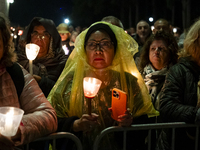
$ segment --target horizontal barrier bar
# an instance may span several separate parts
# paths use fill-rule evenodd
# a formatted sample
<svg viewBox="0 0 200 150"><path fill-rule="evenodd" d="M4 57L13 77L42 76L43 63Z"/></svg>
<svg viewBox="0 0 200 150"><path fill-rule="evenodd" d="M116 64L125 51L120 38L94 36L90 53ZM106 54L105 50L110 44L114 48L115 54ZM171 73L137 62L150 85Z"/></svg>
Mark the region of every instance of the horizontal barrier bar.
<svg viewBox="0 0 200 150"><path fill-rule="evenodd" d="M123 138L126 139L126 133L127 131L136 130L149 130L149 131L153 129L157 129L172 128L174 130L174 134L175 132L175 128L181 128L194 127L198 128L196 130L197 136L199 132L199 125L195 124L188 124L184 122L172 122L170 123L159 123L143 124L139 124L133 125L129 127L123 127L115 126L109 127L105 129L101 132L99 136L96 137L93 147L93 150L98 150L98 146L101 140L105 135L110 133L113 132L117 132L124 131ZM196 137L195 148L197 150L198 148L198 136ZM123 140L123 145L125 145L123 148L123 150L126 150L126 143L125 141L127 140ZM172 145L174 148L174 141L172 141ZM148 144L148 149L150 149L150 147ZM147 134L151 134L151 132L150 132ZM174 136L175 136L175 134L171 135ZM147 140L151 141L150 139ZM172 137L173 140L174 137Z"/></svg>
<svg viewBox="0 0 200 150"><path fill-rule="evenodd" d="M77 146L77 150L81 150L83 149L82 146L81 142L78 137L71 133L67 132L56 132L58 133L53 133L49 135L38 139L33 142L40 141L54 140L53 141L53 143L52 150L56 150L56 139L67 138L73 140L76 146ZM29 144L26 145L26 150L29 150Z"/></svg>

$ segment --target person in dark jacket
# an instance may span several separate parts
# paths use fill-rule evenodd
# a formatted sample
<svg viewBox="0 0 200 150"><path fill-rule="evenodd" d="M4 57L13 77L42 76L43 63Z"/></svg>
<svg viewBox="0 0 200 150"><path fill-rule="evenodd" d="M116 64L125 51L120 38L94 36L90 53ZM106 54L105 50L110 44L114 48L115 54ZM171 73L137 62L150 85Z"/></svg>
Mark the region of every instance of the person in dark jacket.
<svg viewBox="0 0 200 150"><path fill-rule="evenodd" d="M200 97L199 88L200 84L199 80L200 74L200 20L198 20L190 29L185 39L184 44L184 50L180 54L180 58L178 63L170 68L168 73L166 79L164 86L161 92L160 105L160 111L161 117L164 122L184 122L193 124L196 123L200 123ZM175 149L177 150L181 149L182 150L190 150L194 149L195 145L195 132L190 128L188 129L182 128L176 129L175 136ZM172 149L171 144L171 130L164 130L161 135L158 145L159 149L163 149L168 150Z"/></svg>
<svg viewBox="0 0 200 150"><path fill-rule="evenodd" d="M137 42L139 47L138 48L138 52L134 55L134 59L137 67L138 67L140 61L140 57L142 49L142 48L144 45L146 41L147 41L151 34L151 30L149 25L146 21L142 20L138 22L136 28L136 34L133 36L132 36L136 42Z"/></svg>
<svg viewBox="0 0 200 150"><path fill-rule="evenodd" d="M50 91L56 82L62 71L65 65L67 58L65 55L61 45L61 39L59 34L53 21L52 20L38 17L35 17L31 22L27 28L25 30L20 40L18 53L18 62L27 70L29 70L29 61L26 56L25 52L25 48L26 44L31 43L37 44L40 48L39 53L37 57L33 62L33 77L35 78L46 97L47 97Z"/></svg>

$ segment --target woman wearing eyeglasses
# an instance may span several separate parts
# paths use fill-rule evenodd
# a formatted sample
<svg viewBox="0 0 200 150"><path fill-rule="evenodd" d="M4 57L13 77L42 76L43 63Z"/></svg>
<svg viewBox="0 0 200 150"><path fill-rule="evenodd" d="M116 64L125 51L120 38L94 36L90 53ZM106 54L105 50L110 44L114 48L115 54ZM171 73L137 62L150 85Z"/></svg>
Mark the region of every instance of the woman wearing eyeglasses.
<svg viewBox="0 0 200 150"><path fill-rule="evenodd" d="M31 43L37 44L40 48L39 52L36 59L33 62L33 76L37 81L39 85L46 97L47 97L50 91L54 85L62 71L64 67L67 57L65 55L61 45L61 39L59 34L53 21L48 19L36 17L37 18L34 18L26 29L21 37L18 48L18 62L27 70L29 70L29 61L26 56L25 52L25 48L26 44Z"/></svg>
<svg viewBox="0 0 200 150"><path fill-rule="evenodd" d="M137 51L138 45L129 35L125 33L123 29L106 22L96 22L87 29L80 33L75 42L75 48L72 52L60 77L48 97L48 99L57 112L58 120L58 131L65 131L74 133L77 135L82 135L82 140L84 149L91 150L94 143L93 143L97 135L104 129L113 125L126 127L133 124L142 123L147 123L150 117L158 115L158 112L154 109L142 78L138 71L134 61L133 56ZM111 116L111 112L107 109L111 107L112 88L117 88L126 92L128 97L127 102L127 108L130 108L123 115L119 116L117 121L113 120ZM84 96L83 89L83 77L94 77L100 79L102 82L100 89L96 96L92 99L91 108L92 115L87 115L87 100ZM127 149L140 148L144 145L145 140L142 131L138 131L139 135L135 133L129 132L127 136L135 135L131 138L127 139ZM108 135L103 141L100 149L118 149L118 143L122 142L121 136L117 136L118 142L112 135Z"/></svg>

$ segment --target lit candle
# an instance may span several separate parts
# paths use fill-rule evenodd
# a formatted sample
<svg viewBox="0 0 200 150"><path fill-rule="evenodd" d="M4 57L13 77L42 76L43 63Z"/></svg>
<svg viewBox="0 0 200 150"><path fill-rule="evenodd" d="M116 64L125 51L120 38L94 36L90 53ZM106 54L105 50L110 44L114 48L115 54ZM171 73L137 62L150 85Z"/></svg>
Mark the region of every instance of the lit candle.
<svg viewBox="0 0 200 150"><path fill-rule="evenodd" d="M32 76L33 75L32 62L37 56L39 52L40 47L39 46L35 44L30 43L26 45L26 53L27 57L29 60L29 72Z"/></svg>
<svg viewBox="0 0 200 150"><path fill-rule="evenodd" d="M88 100L88 114L91 115L91 99L94 98L98 91L101 85L102 81L98 79L89 77L85 77L83 83L84 95Z"/></svg>
<svg viewBox="0 0 200 150"><path fill-rule="evenodd" d="M11 110L7 113L6 114L5 126L4 135L8 136L12 136L13 134L13 129L12 131L13 127L13 120L14 110L13 109L9 109Z"/></svg>
<svg viewBox="0 0 200 150"><path fill-rule="evenodd" d="M95 78L85 78L84 83L84 95L89 98L94 98L98 91L100 87L101 83L101 81Z"/></svg>
<svg viewBox="0 0 200 150"><path fill-rule="evenodd" d="M14 136L17 132L18 128L24 113L25 112L21 109L13 107L0 107L0 133L5 136L9 137Z"/></svg>

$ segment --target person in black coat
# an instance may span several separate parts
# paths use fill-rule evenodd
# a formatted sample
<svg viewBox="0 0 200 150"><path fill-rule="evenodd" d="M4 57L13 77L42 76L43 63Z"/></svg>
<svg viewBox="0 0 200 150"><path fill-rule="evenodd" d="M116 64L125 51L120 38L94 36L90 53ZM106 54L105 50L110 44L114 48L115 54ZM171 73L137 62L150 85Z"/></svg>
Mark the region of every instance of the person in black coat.
<svg viewBox="0 0 200 150"><path fill-rule="evenodd" d="M26 44L31 43L37 44L40 48L39 53L36 58L33 62L33 77L35 78L46 97L47 97L52 88L56 82L62 71L64 67L67 60L68 56L66 56L62 48L61 43L61 38L59 34L53 21L52 20L38 17L35 17L28 26L21 37L20 42L18 48L18 62L27 70L29 70L29 61L26 56L25 52L25 48Z"/></svg>
<svg viewBox="0 0 200 150"><path fill-rule="evenodd" d="M180 57L179 62L175 65L171 67L166 77L165 83L163 88L161 92L160 105L160 113L161 117L164 122L184 122L193 124L196 123L200 123L200 95L199 90L200 86L199 82L200 72L200 40L199 36L200 24L200 20L198 20L191 28L186 37L184 44L184 50L180 53ZM180 149L185 150L194 149L195 145L195 129L191 128L180 128L176 129L175 136L175 149ZM161 133L158 144L158 149L172 149L171 144L171 130L165 130Z"/></svg>

